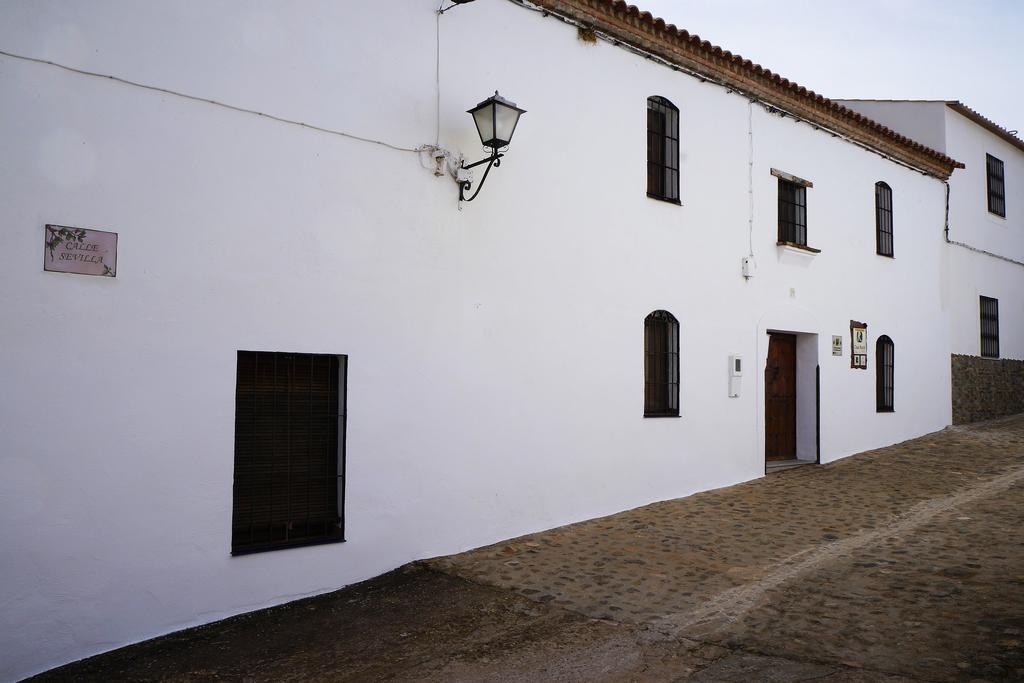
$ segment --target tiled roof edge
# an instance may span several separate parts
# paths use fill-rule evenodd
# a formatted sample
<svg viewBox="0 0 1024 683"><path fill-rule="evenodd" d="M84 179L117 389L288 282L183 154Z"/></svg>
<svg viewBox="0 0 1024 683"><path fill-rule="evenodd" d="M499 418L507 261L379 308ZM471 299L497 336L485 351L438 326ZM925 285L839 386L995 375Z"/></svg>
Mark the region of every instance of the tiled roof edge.
<svg viewBox="0 0 1024 683"><path fill-rule="evenodd" d="M980 114L980 113L969 107L959 101L946 101L947 106L957 112L993 133L1024 152L1024 140L1011 133L1006 129Z"/></svg>
<svg viewBox="0 0 1024 683"><path fill-rule="evenodd" d="M945 179L957 168L965 168L962 163L906 137L877 122L776 74L753 62L719 47L621 0L530 0L536 6L594 28L618 40L651 53L676 65L721 82L739 91L756 97L810 121L830 128L860 143L934 176Z"/></svg>

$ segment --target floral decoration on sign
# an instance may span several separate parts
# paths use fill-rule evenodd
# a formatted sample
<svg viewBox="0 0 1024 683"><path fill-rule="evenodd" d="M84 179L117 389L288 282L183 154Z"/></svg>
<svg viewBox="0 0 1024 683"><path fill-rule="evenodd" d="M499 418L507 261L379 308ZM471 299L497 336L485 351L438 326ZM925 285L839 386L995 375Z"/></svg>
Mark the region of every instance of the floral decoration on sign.
<svg viewBox="0 0 1024 683"><path fill-rule="evenodd" d="M61 243L68 242L83 242L86 234L84 229L77 228L59 227L47 225L46 228L50 236L46 243L50 253L50 261L54 260L55 251ZM104 275L108 274L105 271Z"/></svg>

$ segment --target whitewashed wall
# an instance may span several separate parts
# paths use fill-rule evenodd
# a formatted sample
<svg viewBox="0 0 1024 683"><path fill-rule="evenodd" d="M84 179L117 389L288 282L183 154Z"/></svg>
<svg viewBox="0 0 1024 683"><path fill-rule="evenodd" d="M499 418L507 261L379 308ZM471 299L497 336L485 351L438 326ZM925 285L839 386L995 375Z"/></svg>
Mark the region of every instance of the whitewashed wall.
<svg viewBox="0 0 1024 683"><path fill-rule="evenodd" d="M945 249L943 270L943 302L950 315L952 353L980 356L980 323L979 296L983 295L999 299L1000 327L1000 356L1006 358L1024 358L1024 268L1018 264L1024 261L1024 152L946 105L944 101L931 102L852 100L843 104L892 128L908 137L946 153L967 166L950 177L949 239L1019 262L1015 264L953 244ZM1006 217L1000 217L988 212L986 154L991 154L1004 162Z"/></svg>
<svg viewBox="0 0 1024 683"><path fill-rule="evenodd" d="M943 426L948 421L949 403L948 341L938 282L941 261L944 188L941 183L824 134L809 134L806 126L761 113L755 120L755 196L759 198L755 249L760 267L756 290L759 301L751 316L758 318L760 328L819 333L819 364L821 368L821 460L828 461ZM808 244L823 251L812 257L776 252L775 211L776 179L769 175L769 165L814 182L808 190ZM895 344L895 414L875 413L874 343L885 333ZM893 189L895 259L875 254L874 184L881 179ZM868 323L869 370L850 369L850 319ZM831 356L831 335L843 336L843 357ZM766 338L758 336L759 368L763 368L767 350ZM759 435L763 435L763 404L758 405Z"/></svg>
<svg viewBox="0 0 1024 683"><path fill-rule="evenodd" d="M967 167L951 176L950 221L950 238L967 242L973 246L1020 261L1024 261L1024 152L953 110L946 107L946 126L949 151ZM1003 161L1006 197L1006 217L1001 217L988 211L986 154L990 154Z"/></svg>
<svg viewBox="0 0 1024 683"><path fill-rule="evenodd" d="M980 355L980 326L979 295L999 299L1000 357L1024 360L1024 264L1024 227L1024 152L953 110L947 109L946 122L949 150L967 166L951 178L950 221L950 238L1020 262L1016 264L971 251L955 245L949 248L949 275L946 286L952 312L952 349L954 353ZM1006 203L1006 218L988 212L986 154L991 154L1003 161Z"/></svg>
<svg viewBox="0 0 1024 683"><path fill-rule="evenodd" d="M1 481L0 679L18 677L141 639L362 580L406 562L756 477L763 473L763 376L768 329L819 335L823 461L939 429L949 422L949 339L939 294L944 185L811 127L749 107L746 100L609 45L580 43L573 28L508 3L492 0L459 7L441 17L441 144L475 159L482 155L466 109L498 89L527 109L508 155L476 201L458 211L456 185L423 167L418 156L21 60L0 57L0 117L5 147L0 179L6 260L0 275L0 385ZM370 3L112 2L17 1L0 5L0 48L411 147L434 141L434 3L391 0ZM347 543L229 557L235 354L238 349L349 354ZM681 419L643 419L643 317L662 307L681 320ZM657 93L679 105L682 121L682 207L645 197L646 97ZM117 279L43 273L39 267L46 222L119 232ZM808 178L809 243L823 251L812 259L777 253L774 167ZM849 319L867 321L871 343L886 333L896 344L896 413L874 413L874 372L849 369ZM896 210L895 260L874 254L873 184L879 179L892 185ZM754 234L747 234L748 114L754 131ZM748 360L741 398L727 398L727 354ZM751 281L739 277L751 238L759 270ZM844 357L831 357L832 334L844 337Z"/></svg>
<svg viewBox="0 0 1024 683"><path fill-rule="evenodd" d="M1001 358L1024 359L1024 298L1024 266L1009 263L969 251L950 252L948 260L948 291L952 320L952 353L980 356L980 323L979 296L985 296L998 299L999 313L999 349Z"/></svg>
<svg viewBox="0 0 1024 683"><path fill-rule="evenodd" d="M847 107L883 124L897 132L937 151L947 152L946 127L947 102L940 100L835 100Z"/></svg>

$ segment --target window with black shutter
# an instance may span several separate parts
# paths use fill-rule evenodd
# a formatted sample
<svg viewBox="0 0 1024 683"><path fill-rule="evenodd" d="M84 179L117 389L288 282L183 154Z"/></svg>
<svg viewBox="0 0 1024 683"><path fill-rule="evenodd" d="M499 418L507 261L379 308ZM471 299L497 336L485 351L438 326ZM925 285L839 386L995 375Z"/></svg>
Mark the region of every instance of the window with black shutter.
<svg viewBox="0 0 1024 683"><path fill-rule="evenodd" d="M648 163L647 184L647 193L650 197L679 204L679 111L670 101L662 97L654 96L648 98L647 119L647 159Z"/></svg>
<svg viewBox="0 0 1024 683"><path fill-rule="evenodd" d="M237 358L235 413L235 448L231 553L238 554L344 540L344 463L347 356L272 352L238 351Z"/></svg>
<svg viewBox="0 0 1024 683"><path fill-rule="evenodd" d="M645 380L645 396L644 413L645 417L677 417L679 413L679 325L675 317L667 311L659 310L651 313L645 320L644 330L645 360L644 364Z"/></svg>
<svg viewBox="0 0 1024 683"><path fill-rule="evenodd" d="M1002 161L988 154L986 155L987 179L988 203L988 211L1001 217L1005 217L1005 196L1004 173L1004 165Z"/></svg>
<svg viewBox="0 0 1024 683"><path fill-rule="evenodd" d="M999 326L998 303L997 299L984 296L980 296L981 357L999 358Z"/></svg>
<svg viewBox="0 0 1024 683"><path fill-rule="evenodd" d="M805 186L779 177L778 210L778 242L803 246L807 246L806 193Z"/></svg>
<svg viewBox="0 0 1024 683"><path fill-rule="evenodd" d="M892 192L890 187L885 182L878 182L875 186L876 232L876 248L877 254L890 257L894 257L893 246L893 223Z"/></svg>
<svg viewBox="0 0 1024 683"><path fill-rule="evenodd" d="M889 336L880 336L876 343L876 412L894 412L894 345Z"/></svg>

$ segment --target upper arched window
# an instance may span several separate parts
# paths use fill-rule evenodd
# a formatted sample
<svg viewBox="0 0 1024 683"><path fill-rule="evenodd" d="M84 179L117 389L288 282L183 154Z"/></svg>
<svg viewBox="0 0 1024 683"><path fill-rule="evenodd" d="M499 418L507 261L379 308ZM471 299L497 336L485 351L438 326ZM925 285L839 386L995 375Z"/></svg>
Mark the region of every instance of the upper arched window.
<svg viewBox="0 0 1024 683"><path fill-rule="evenodd" d="M651 197L680 204L679 183L679 111L668 99L658 96L652 96L647 99L647 194Z"/></svg>
<svg viewBox="0 0 1024 683"><path fill-rule="evenodd" d="M644 417L675 417L679 415L679 323L672 314L663 310L656 310L646 317L644 327L644 340L645 358L644 362L645 390Z"/></svg>
<svg viewBox="0 0 1024 683"><path fill-rule="evenodd" d="M876 250L879 255L893 257L893 223L892 190L885 182L878 182L875 186L876 240Z"/></svg>
<svg viewBox="0 0 1024 683"><path fill-rule="evenodd" d="M894 344L888 336L883 335L879 337L876 343L876 412L894 412Z"/></svg>

